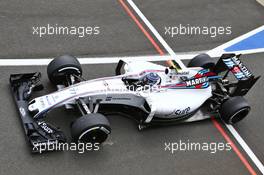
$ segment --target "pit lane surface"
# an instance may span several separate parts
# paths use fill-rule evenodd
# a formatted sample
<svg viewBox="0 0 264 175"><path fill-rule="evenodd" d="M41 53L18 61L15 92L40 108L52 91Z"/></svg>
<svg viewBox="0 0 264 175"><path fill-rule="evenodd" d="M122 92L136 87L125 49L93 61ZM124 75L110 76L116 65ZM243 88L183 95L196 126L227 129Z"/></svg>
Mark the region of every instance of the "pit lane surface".
<svg viewBox="0 0 264 175"><path fill-rule="evenodd" d="M0 45L0 58L33 58L54 57L62 54L69 53L74 55L103 56L124 55L122 56L149 54L157 54L152 46L147 40L142 33L127 15L117 0L113 1L102 0L92 1L79 0L77 1L67 0L65 1L55 0L51 2L46 0L39 2L31 0L22 3L18 0L5 0L0 2L0 36L1 40ZM222 0L211 1L205 0L194 2L191 0L179 0L175 1L169 0L164 1L152 0L147 1L135 1L143 12L162 35L175 52L184 51L182 52L205 50L209 50L249 31L263 24L264 11L262 6L256 2L249 0L232 1ZM49 35L41 37L34 35L32 27L41 26L45 26L48 24L53 25L57 24L63 26L100 26L100 34L96 36L89 36L81 38L76 36L62 35ZM179 35L172 38L165 34L164 26L178 26L179 24L197 26L232 26L232 35L223 35L213 38L209 36L195 35Z"/></svg>
<svg viewBox="0 0 264 175"><path fill-rule="evenodd" d="M113 131L108 141L100 152L88 152L84 154L79 154L75 152L62 152L39 155L30 155L24 137L18 116L8 86L8 76L12 73L39 71L43 72L43 83L46 87L46 92L54 90L48 82L45 72L45 67L1 67L1 114L0 128L1 132L1 174L35 174L142 174L223 174L248 174L247 170L233 152L218 152L214 154L207 152L188 151L188 152L179 151L172 155L164 150L164 142L179 142L179 140L197 142L225 142L210 120L196 123L151 129L139 133L133 121L119 116L109 116ZM107 10L113 12L112 24L107 18L94 17L101 26L108 22L109 26L115 26L117 21L123 25L113 28L112 35L99 37L102 41L86 39L79 42L78 38L71 44L57 38L44 40L48 43L42 45L43 40L30 39L30 35L24 38L25 32L20 35L26 43L21 46L16 37L12 38L3 35L1 45L5 45L5 39L10 42L1 52L3 58L26 57L42 57L62 54L66 52L79 55L87 54L87 50L95 55L105 55L109 56L117 54L132 55L155 53L152 47L133 23L126 15L117 2L107 4L108 1L97 1L92 7L90 3L77 2L86 7L87 12L91 12L94 8L109 5ZM248 95L247 98L252 105L252 110L249 116L235 127L262 162L264 161L263 148L264 140L262 135L264 122L262 117L263 111L262 107L263 92L262 94L263 80L261 79ZM50 114L48 118L54 124L60 126L69 135L69 124L79 114L66 112L62 109L58 109ZM245 27L236 27L236 25L241 26L242 22L234 20L235 29L241 32L234 32L234 37L255 27L260 23L256 14L261 14L259 5L246 2L250 4L250 11L255 13L246 13L250 20ZM112 75L114 71L114 65L86 65L84 69L84 78L93 78ZM247 55L244 60L255 74L263 74L262 61L264 54ZM72 5L70 9L74 9L77 14L82 12L76 4L67 3L63 5L56 0L51 6L60 9L67 5ZM202 42L215 46L231 39L228 37L215 43L211 40L197 39ZM144 11L148 17L155 16L150 7L156 8L156 2L152 2ZM191 41L182 44L184 51L195 50ZM13 10L17 8L15 1L11 8L9 4L0 8ZM159 10L174 13L176 6ZM178 46L172 44L177 40L166 39L177 52ZM173 20L174 16L170 17L160 14L155 17ZM25 26L14 25L15 30L24 30ZM64 12L70 16L74 14L71 10ZM162 28L157 28L163 30L162 20L157 20ZM16 19L7 19L9 24ZM43 2L44 13L48 13ZM26 16L20 18L30 21ZM200 49L208 49L205 45ZM80 47L86 52L80 52ZM38 8L38 4L32 4L34 6ZM26 4L23 8L29 8ZM82 15L86 14L84 9ZM184 42L181 39L178 43ZM231 12L231 8L226 13ZM88 20L85 16L84 21Z"/></svg>

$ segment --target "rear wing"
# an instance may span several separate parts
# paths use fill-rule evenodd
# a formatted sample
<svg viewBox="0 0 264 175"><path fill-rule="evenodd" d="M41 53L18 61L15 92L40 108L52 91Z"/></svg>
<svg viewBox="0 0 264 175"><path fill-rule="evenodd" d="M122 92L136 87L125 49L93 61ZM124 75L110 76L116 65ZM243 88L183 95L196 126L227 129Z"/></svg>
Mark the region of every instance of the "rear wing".
<svg viewBox="0 0 264 175"><path fill-rule="evenodd" d="M255 77L251 71L245 66L239 58L241 55L240 53L239 55L233 54L223 54L218 61L214 69L214 72L218 74L223 72L227 72L226 73L224 76L225 79L231 71L232 75L233 74L238 81L235 84L234 89L230 95L233 96L242 96L247 94L247 93L253 86L260 77L260 76Z"/></svg>

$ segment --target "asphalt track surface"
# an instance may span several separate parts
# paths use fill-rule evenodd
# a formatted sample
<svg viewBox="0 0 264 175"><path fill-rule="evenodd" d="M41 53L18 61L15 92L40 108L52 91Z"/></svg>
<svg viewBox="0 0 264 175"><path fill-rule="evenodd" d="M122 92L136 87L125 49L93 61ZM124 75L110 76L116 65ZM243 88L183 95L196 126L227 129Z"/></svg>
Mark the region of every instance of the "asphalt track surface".
<svg viewBox="0 0 264 175"><path fill-rule="evenodd" d="M222 136L213 125L210 120L174 126L154 128L139 132L135 124L129 119L116 115L109 116L113 131L109 139L100 151L88 152L81 154L72 151L50 153L39 155L31 155L26 144L18 116L10 92L8 82L9 74L14 73L40 71L43 75L43 83L45 87L43 94L53 91L54 87L49 83L46 74L46 67L1 67L0 95L2 99L0 103L1 107L0 130L1 143L0 174L119 174L249 174L247 170L233 151L220 151L214 154L207 151L178 151L172 154L164 150L164 142L179 142L179 140L203 143L204 142L225 142ZM27 58L50 57L68 53L76 55L104 56L156 54L154 48L124 11L117 1L98 1L94 2L80 1L55 1L51 2L42 1L38 3L34 1L28 1L22 4L18 1L10 1L0 2L0 19L1 25L0 40L0 58ZM192 24L213 24L232 25L232 35L214 38L197 36L182 38L170 38L165 36L166 41L176 51L208 50L261 25L264 14L263 8L255 2L243 0L238 2L220 1L200 1L195 4L191 1L156 1L134 1L162 35L164 31L164 25L174 25L188 21ZM248 101L253 106L249 117L234 126L261 161L264 162L263 116L263 79L260 79L247 96ZM32 25L42 25L48 23L58 23L68 25L97 25L102 26L102 33L98 37L81 39L72 37L49 37L42 39L32 35ZM60 109L51 112L47 120L62 128L69 137L69 123L74 120L78 114ZM114 74L114 64L101 65L87 65L83 66L85 78L90 79ZM264 54L243 55L243 60L256 75L263 75L263 60ZM258 171L249 159L250 165ZM187 10L193 9L191 13ZM248 158L242 150L240 151Z"/></svg>
<svg viewBox="0 0 264 175"><path fill-rule="evenodd" d="M31 58L52 57L67 53L75 55L102 56L156 54L152 46L147 40L142 33L127 15L117 0L111 1L103 0L91 1L79 0L75 1L69 0L63 1L57 0L50 2L45 0L38 2L31 0L22 3L18 0L0 1L0 36L1 40L0 45L0 58ZM232 35L223 35L213 38L209 36L195 35L174 37L173 39L167 35L163 35L165 39L175 52L184 51L209 50L232 39L258 27L263 24L263 18L264 14L263 7L256 2L249 0L232 1L224 0L202 0L198 2L190 0L179 0L175 1L169 0L164 1L152 0L147 1L134 1L162 35L165 32L164 27L190 24L194 26L232 26ZM36 35L32 35L33 31L32 26L45 26L48 24L53 25L57 24L63 26L100 26L100 35L81 38L76 36L50 35L41 38Z"/></svg>

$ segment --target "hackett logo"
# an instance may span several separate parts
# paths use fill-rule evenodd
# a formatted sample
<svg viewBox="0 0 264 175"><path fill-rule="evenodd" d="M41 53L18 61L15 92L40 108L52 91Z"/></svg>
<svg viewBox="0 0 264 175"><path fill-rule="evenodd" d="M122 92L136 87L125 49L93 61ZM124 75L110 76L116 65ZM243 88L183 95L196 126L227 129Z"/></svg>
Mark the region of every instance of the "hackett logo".
<svg viewBox="0 0 264 175"><path fill-rule="evenodd" d="M200 77L202 78L198 78L186 81L186 86L193 86L198 85L204 83L208 81L208 78L206 77Z"/></svg>

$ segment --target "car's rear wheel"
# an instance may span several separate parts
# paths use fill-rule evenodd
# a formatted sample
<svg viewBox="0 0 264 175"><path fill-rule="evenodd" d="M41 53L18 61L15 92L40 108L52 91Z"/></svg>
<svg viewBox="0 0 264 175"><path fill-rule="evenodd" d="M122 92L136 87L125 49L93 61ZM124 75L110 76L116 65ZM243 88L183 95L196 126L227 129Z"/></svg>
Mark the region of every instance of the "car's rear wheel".
<svg viewBox="0 0 264 175"><path fill-rule="evenodd" d="M82 75L82 70L81 65L77 59L73 56L68 55L64 55L53 59L49 64L47 68L47 72L49 79L52 83L56 85L60 84L64 84L65 80L66 82L66 77L69 75L76 75L78 76Z"/></svg>
<svg viewBox="0 0 264 175"><path fill-rule="evenodd" d="M74 142L93 143L103 143L107 138L111 131L110 124L108 120L104 115L97 113L93 114L88 114L81 117L77 119L72 124L71 128L71 132L72 138Z"/></svg>
<svg viewBox="0 0 264 175"><path fill-rule="evenodd" d="M241 96L237 96L235 97L231 97L226 101L223 103L221 107L219 112L221 117L225 123L230 124L234 124L240 121L246 117L250 111L250 107L246 100Z"/></svg>
<svg viewBox="0 0 264 175"><path fill-rule="evenodd" d="M188 67L201 67L205 69L213 69L215 65L215 63L211 57L207 54L203 53L205 54L200 54L196 56L189 62Z"/></svg>

